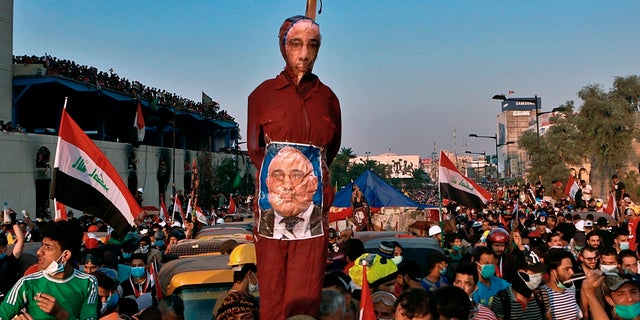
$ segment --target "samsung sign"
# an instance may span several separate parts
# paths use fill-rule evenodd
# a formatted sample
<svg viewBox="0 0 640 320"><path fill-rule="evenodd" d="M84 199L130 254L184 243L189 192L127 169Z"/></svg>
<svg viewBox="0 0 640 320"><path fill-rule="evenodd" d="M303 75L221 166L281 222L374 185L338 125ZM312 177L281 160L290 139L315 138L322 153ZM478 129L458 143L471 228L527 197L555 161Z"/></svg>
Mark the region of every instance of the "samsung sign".
<svg viewBox="0 0 640 320"><path fill-rule="evenodd" d="M528 98L508 98L501 103L502 112L512 110L535 110L537 106L541 106L541 97L530 97ZM536 102L537 99L537 104Z"/></svg>

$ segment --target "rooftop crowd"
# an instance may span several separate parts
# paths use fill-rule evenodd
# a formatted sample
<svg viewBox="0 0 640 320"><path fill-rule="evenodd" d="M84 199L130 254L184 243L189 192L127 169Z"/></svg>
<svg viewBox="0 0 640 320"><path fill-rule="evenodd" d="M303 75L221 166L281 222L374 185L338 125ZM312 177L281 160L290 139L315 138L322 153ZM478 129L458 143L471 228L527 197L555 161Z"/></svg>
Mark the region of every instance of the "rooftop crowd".
<svg viewBox="0 0 640 320"><path fill-rule="evenodd" d="M25 55L13 57L13 63L27 65L34 64L43 65L46 69L46 75L57 75L84 83L90 86L94 86L99 90L106 88L123 93L132 97L149 101L152 109L156 109L160 106L165 106L182 110L186 110L198 114L207 119L213 119L231 121L235 121L235 118L228 114L227 111L219 109L219 104L213 101L209 103L196 102L165 90L147 86L136 80L130 80L120 76L111 69L107 71L100 71L95 67L79 64L74 61L62 59L45 54L45 56Z"/></svg>

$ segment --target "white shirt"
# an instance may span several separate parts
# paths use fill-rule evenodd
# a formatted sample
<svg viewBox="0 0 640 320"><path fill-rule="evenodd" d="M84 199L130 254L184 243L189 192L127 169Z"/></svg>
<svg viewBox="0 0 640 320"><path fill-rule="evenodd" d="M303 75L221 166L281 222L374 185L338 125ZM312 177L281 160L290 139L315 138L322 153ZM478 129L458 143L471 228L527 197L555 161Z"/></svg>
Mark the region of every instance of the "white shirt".
<svg viewBox="0 0 640 320"><path fill-rule="evenodd" d="M287 239L291 240L298 239L311 238L311 233L309 221L314 208L313 202L305 211L298 215L298 217L304 220L295 225L292 233L288 231L285 227L285 223L280 223L284 218L278 213L274 210L275 215L274 220L273 238L278 239Z"/></svg>

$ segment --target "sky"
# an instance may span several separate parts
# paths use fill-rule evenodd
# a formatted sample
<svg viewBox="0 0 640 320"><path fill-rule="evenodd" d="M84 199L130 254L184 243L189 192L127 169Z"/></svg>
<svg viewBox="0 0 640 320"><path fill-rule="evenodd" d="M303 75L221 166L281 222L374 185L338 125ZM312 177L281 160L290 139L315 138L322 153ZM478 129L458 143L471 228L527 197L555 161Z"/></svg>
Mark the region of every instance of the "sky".
<svg viewBox="0 0 640 320"><path fill-rule="evenodd" d="M321 28L322 44L313 72L339 96L342 112L342 147L349 147L358 155L392 152L430 157L434 150L466 151L494 153L496 143L491 139L466 138L469 134L494 135L497 129L496 118L500 111L500 102L491 99L492 95L516 91L511 97L541 97L544 112L571 100L581 107L577 92L586 85L597 84L608 90L617 76L640 75L640 29L638 25L640 1L548 0L533 1L453 0L323 0L322 13L315 17ZM50 55L107 71L112 68L120 76L200 102L202 90L239 122L242 136L246 137L247 95L263 81L276 76L285 67L277 42L278 29L285 18L305 12L306 0L196 0L182 1L160 0L149 1L99 0L14 0L13 51L15 55Z"/></svg>

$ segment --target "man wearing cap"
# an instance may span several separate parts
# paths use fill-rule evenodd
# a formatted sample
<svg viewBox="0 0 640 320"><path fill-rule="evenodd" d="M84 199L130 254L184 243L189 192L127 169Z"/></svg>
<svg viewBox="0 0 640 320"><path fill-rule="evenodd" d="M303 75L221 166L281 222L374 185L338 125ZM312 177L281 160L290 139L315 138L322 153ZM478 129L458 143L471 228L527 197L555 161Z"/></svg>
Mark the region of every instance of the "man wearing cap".
<svg viewBox="0 0 640 320"><path fill-rule="evenodd" d="M438 242L442 247L442 230L439 225L434 225L429 228L428 233L429 237L434 239L438 241Z"/></svg>
<svg viewBox="0 0 640 320"><path fill-rule="evenodd" d="M261 172L262 164L268 147L273 143L309 145L320 149L320 173L318 187L322 194L322 226L325 236L289 241L264 237L258 234L256 243L258 259L258 267L265 276L262 280L261 309L260 318L280 320L294 314L305 314L317 316L321 298L322 279L326 263L326 222L334 194L327 169L339 151L341 138L341 113L338 99L331 89L322 83L312 71L320 47L321 39L318 23L307 17L295 16L285 20L279 31L279 46L286 63L285 69L276 78L265 81L252 92L248 99L247 147L253 166ZM256 219L260 219L258 211Z"/></svg>
<svg viewBox="0 0 640 320"><path fill-rule="evenodd" d="M534 251L525 251L517 254L514 266L516 274L513 278L512 286L497 293L491 304L491 309L499 320L500 319L540 320L545 318L546 310L545 304L542 297L542 292L539 286L542 280L542 275L546 268Z"/></svg>
<svg viewBox="0 0 640 320"><path fill-rule="evenodd" d="M582 287L593 319L604 320L610 319L605 309L604 304L599 301L595 293L600 290L603 284L605 288L605 297L606 303L613 308L612 313L613 319L640 319L640 288L624 275L608 274L603 274L597 270L587 273Z"/></svg>
<svg viewBox="0 0 640 320"><path fill-rule="evenodd" d="M142 206L143 198L143 189L144 188L140 187L138 189L137 187L136 193L134 197L139 206Z"/></svg>
<svg viewBox="0 0 640 320"><path fill-rule="evenodd" d="M583 227L585 234L587 234L592 231L593 231L594 225L593 226L593 221L588 220L584 220Z"/></svg>
<svg viewBox="0 0 640 320"><path fill-rule="evenodd" d="M547 229L547 223L546 219L547 219L544 215L540 215L535 221L535 230L530 232L527 237L532 245L536 245L541 243L545 243L548 236Z"/></svg>
<svg viewBox="0 0 640 320"><path fill-rule="evenodd" d="M242 244L235 247L229 256L229 260L228 265L233 269L233 283L232 288L219 296L213 309L213 318L215 319L226 296L231 292L240 292L250 294L256 292L258 289L258 283L256 261L255 248L255 244Z"/></svg>

